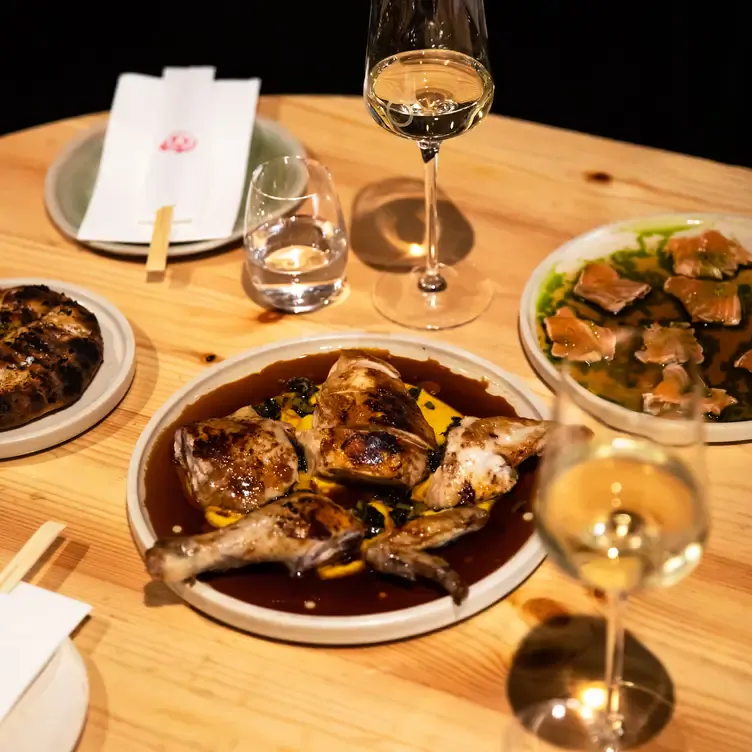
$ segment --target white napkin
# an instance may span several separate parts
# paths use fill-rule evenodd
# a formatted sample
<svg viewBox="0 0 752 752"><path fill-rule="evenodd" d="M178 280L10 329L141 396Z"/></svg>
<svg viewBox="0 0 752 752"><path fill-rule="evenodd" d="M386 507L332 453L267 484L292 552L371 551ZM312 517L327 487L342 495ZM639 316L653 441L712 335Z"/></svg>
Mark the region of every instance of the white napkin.
<svg viewBox="0 0 752 752"><path fill-rule="evenodd" d="M121 74L116 88L98 174L90 203L78 232L78 239L149 244L157 209L166 205L174 205L170 242L183 242L226 237L232 234L242 198L248 157L260 85L259 79L241 80L214 80L214 67L166 68L161 78L136 74Z"/></svg>
<svg viewBox="0 0 752 752"><path fill-rule="evenodd" d="M89 613L91 609L89 605L25 583L20 583L8 594L0 594L0 722L5 717L28 687L36 678L61 644Z"/></svg>

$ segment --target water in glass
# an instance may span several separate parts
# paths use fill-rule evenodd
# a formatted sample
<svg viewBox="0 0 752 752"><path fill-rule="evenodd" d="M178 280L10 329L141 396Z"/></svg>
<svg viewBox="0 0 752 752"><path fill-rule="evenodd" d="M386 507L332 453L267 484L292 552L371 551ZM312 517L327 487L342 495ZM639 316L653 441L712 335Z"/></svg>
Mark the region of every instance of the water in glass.
<svg viewBox="0 0 752 752"><path fill-rule="evenodd" d="M348 242L341 210L328 170L313 160L297 157L284 157L263 164L254 172L249 189L245 223L245 238L249 277L255 294L261 302L273 308L295 313L311 311L330 303L345 286Z"/></svg>

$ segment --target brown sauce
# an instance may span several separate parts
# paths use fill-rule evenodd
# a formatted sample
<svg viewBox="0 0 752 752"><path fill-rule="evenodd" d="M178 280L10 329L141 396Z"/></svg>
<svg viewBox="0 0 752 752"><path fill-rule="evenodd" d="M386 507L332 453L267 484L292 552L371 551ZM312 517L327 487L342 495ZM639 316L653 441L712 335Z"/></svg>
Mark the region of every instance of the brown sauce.
<svg viewBox="0 0 752 752"><path fill-rule="evenodd" d="M367 570L358 574L333 580L323 580L313 571L293 579L282 565L254 565L226 573L206 575L199 578L221 592L250 604L288 612L327 616L346 616L392 611L422 604L447 595L431 582L411 583ZM257 373L218 388L186 407L177 420L157 438L147 462L145 474L145 505L157 538L174 536L173 527L180 526L182 534L195 534L208 530L202 511L188 502L181 488L172 457L173 434L184 423L225 415L245 405L254 404L283 392L286 381L295 376L303 376L321 384L340 353L331 352L275 363ZM477 533L468 535L441 549L441 554L469 584L475 583L500 567L518 551L532 534L533 523L524 519L523 514L530 509L537 460L529 460L520 469L520 479L513 491L494 505L488 524ZM372 352L393 364L406 382L422 386L463 414L483 417L516 415L514 410L504 398L489 394L485 383L456 374L434 360L420 361L395 356L383 351ZM343 506L352 506L369 492L365 487L353 487L335 497ZM316 606L312 609L305 607L312 602Z"/></svg>

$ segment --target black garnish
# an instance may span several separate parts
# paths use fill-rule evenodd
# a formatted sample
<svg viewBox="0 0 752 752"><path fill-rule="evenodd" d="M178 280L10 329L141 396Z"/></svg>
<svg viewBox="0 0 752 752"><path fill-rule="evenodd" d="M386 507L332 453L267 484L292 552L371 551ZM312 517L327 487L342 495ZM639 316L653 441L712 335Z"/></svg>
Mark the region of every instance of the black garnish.
<svg viewBox="0 0 752 752"><path fill-rule="evenodd" d="M402 527L408 520L412 512L412 506L405 504L399 504L391 509L390 515L392 520L397 528Z"/></svg>
<svg viewBox="0 0 752 752"><path fill-rule="evenodd" d="M364 536L366 539L374 537L384 531L385 527L385 517L377 508L369 504L366 506L363 518L363 523L365 528L365 532Z"/></svg>
<svg viewBox="0 0 752 752"><path fill-rule="evenodd" d="M446 445L442 444L437 449L429 450L428 457L428 466L430 472L435 472L439 467L443 461L446 449Z"/></svg>
<svg viewBox="0 0 752 752"><path fill-rule="evenodd" d="M451 420L449 425L445 431L440 435L445 436L449 433L450 429L451 430L459 425L462 419L462 418L458 416L454 416Z"/></svg>
<svg viewBox="0 0 752 752"><path fill-rule="evenodd" d="M291 409L298 415L302 417L313 413L315 408L310 402L303 398L295 396L290 404Z"/></svg>
<svg viewBox="0 0 752 752"><path fill-rule="evenodd" d="M287 381L287 389L305 399L308 399L319 391L318 387L310 380L304 377L294 377Z"/></svg>
<svg viewBox="0 0 752 752"><path fill-rule="evenodd" d="M415 400L417 401L421 392L421 388L416 386L417 387L412 387L407 390L409 395Z"/></svg>
<svg viewBox="0 0 752 752"><path fill-rule="evenodd" d="M435 406L433 402L429 401L424 402L424 407L429 410L435 410Z"/></svg>
<svg viewBox="0 0 752 752"><path fill-rule="evenodd" d="M298 468L299 472L307 472L307 462L304 449L297 441L292 441L293 447L295 450L298 460Z"/></svg>
<svg viewBox="0 0 752 752"><path fill-rule="evenodd" d="M253 406L254 409L261 417L276 420L280 418L281 412L281 408L278 402L273 398L268 398L261 403Z"/></svg>

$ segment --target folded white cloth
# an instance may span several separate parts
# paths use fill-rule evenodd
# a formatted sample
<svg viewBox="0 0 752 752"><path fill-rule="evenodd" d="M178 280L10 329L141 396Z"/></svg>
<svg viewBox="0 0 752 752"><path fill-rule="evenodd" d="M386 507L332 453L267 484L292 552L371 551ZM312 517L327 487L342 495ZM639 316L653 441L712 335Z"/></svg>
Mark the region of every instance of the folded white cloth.
<svg viewBox="0 0 752 752"><path fill-rule="evenodd" d="M8 594L0 594L0 722L6 716L44 667L62 643L90 612L91 606L55 593L21 582Z"/></svg>
<svg viewBox="0 0 752 752"><path fill-rule="evenodd" d="M232 234L242 198L260 85L260 80L214 80L214 67L165 68L162 78L129 73L121 75L116 88L98 174L89 206L78 232L78 239L85 240L148 243L151 237L156 210L165 205L174 205L170 242L183 242L226 237Z"/></svg>

